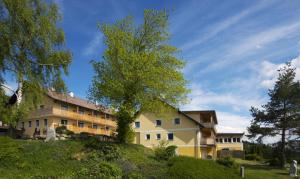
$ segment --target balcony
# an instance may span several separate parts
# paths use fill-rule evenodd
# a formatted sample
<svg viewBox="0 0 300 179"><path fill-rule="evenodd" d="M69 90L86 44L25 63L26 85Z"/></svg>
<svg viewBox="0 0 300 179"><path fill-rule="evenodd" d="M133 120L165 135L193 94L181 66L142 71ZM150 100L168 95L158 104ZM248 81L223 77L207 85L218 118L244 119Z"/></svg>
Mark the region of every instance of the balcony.
<svg viewBox="0 0 300 179"><path fill-rule="evenodd" d="M94 129L96 128L84 127L79 127L75 125L68 125L66 126L68 130L73 131L75 133L85 132L93 134L107 135L111 135L111 131L109 130L105 130L100 128Z"/></svg>
<svg viewBox="0 0 300 179"><path fill-rule="evenodd" d="M213 138L206 138L204 137L200 139L200 144L203 145L215 145L216 143L215 144L215 139Z"/></svg>
<svg viewBox="0 0 300 179"><path fill-rule="evenodd" d="M30 118L37 118L44 117L55 116L68 119L82 121L96 124L114 127L116 127L116 122L111 120L105 119L99 116L95 116L84 114L80 114L75 112L64 110L58 108L50 107L51 108L38 109L31 113Z"/></svg>
<svg viewBox="0 0 300 179"><path fill-rule="evenodd" d="M216 128L214 123L212 122L204 122L202 123L201 123L204 127L205 128L213 129L216 133Z"/></svg>

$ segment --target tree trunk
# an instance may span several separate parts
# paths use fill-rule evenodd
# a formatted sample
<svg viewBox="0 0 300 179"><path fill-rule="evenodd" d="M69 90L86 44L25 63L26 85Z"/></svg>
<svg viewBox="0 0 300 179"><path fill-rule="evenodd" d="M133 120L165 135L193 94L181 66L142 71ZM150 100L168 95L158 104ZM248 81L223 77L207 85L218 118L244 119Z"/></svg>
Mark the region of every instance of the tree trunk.
<svg viewBox="0 0 300 179"><path fill-rule="evenodd" d="M120 143L130 143L132 142L134 137L134 133L131 127L132 122L134 122L134 119L126 109L121 109L117 114L118 119L117 122L118 126L117 127L117 134L118 132L117 138Z"/></svg>
<svg viewBox="0 0 300 179"><path fill-rule="evenodd" d="M281 150L280 165L283 169L285 165L286 156L285 158L285 132L286 132L285 128L282 129L281 140L281 148L280 152Z"/></svg>

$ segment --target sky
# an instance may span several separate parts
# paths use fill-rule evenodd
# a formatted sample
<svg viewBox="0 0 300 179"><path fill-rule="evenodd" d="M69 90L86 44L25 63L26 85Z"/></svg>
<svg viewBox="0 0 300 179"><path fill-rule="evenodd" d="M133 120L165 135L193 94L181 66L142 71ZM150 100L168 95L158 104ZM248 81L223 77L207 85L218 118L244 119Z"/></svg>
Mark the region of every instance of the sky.
<svg viewBox="0 0 300 179"><path fill-rule="evenodd" d="M267 93L268 89L272 87L278 74L277 70L287 61L292 61L292 65L296 67L298 81L300 78L300 0L243 0L229 0L225 1L207 0L196 1L186 0L151 0L146 1L136 0L53 0L59 7L64 19L58 24L65 31L66 41L66 47L72 51L73 61L70 67L68 76L64 78L69 89L78 97L85 98L94 73L90 61L102 59L102 54L105 49L103 42L103 36L97 27L97 23L112 23L129 15L133 16L137 25L143 21L143 9L154 9L159 10L166 9L170 12L169 23L169 29L171 36L169 43L180 49L179 57L186 61L186 66L182 71L189 82L188 86L192 91L189 97L191 103L179 107L183 110L216 110L218 121L217 132L246 132L246 127L250 125L251 117L249 110L251 106L258 107L267 102L268 98Z"/></svg>

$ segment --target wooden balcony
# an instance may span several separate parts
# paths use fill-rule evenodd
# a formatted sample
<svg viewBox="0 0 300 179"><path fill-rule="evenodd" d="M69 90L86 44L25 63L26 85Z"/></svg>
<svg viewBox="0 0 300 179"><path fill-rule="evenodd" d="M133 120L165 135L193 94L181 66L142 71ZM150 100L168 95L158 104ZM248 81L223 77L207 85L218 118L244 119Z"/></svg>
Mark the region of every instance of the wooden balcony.
<svg viewBox="0 0 300 179"><path fill-rule="evenodd" d="M215 139L216 138L210 138L212 137L208 138L202 137L200 140L200 144L203 145L215 145L216 144Z"/></svg>
<svg viewBox="0 0 300 179"><path fill-rule="evenodd" d="M52 107L50 108L38 109L31 113L30 118L37 118L54 116L62 118L80 121L88 122L93 124L97 124L105 126L116 127L116 121L111 120L109 119L105 119L100 116L95 116L84 114L80 114L75 112L64 110L57 108Z"/></svg>
<svg viewBox="0 0 300 179"><path fill-rule="evenodd" d="M73 125L68 125L66 126L68 130L73 131L75 133L85 132L93 134L107 135L111 135L111 133L112 131L99 128L95 129L96 128L84 127L80 127Z"/></svg>
<svg viewBox="0 0 300 179"><path fill-rule="evenodd" d="M216 128L214 123L212 122L202 122L204 123L200 123L205 127L203 128L213 129L216 134Z"/></svg>

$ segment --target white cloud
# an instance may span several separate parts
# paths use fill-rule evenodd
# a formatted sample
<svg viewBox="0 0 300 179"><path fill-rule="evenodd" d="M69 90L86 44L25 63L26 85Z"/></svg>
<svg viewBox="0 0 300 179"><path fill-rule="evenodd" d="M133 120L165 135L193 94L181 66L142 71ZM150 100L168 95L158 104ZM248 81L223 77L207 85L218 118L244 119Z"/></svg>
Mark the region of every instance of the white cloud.
<svg viewBox="0 0 300 179"><path fill-rule="evenodd" d="M248 116L243 116L226 112L217 112L218 123L220 123L217 126L217 131L220 132L246 132L248 126L250 126L250 124L251 118Z"/></svg>
<svg viewBox="0 0 300 179"><path fill-rule="evenodd" d="M275 83L279 73L278 70L284 66L286 64L282 63L278 64L272 63L268 61L263 61L260 65L261 68L256 68L260 70L258 72L261 79L262 79L260 85L265 88L271 88L273 87ZM300 80L300 56L296 58L291 60L291 64L296 70L295 69L296 74L295 78L296 80Z"/></svg>
<svg viewBox="0 0 300 179"><path fill-rule="evenodd" d="M190 103L184 106L184 109L194 110L197 109L204 109L206 108L219 106L228 107L234 110L235 111L245 110L249 110L251 106L259 106L263 103L263 99L259 97L250 96L248 95L238 94L238 92L234 93L217 93L210 91L202 89L201 85L193 84L191 88L192 89L192 93L190 96Z"/></svg>
<svg viewBox="0 0 300 179"><path fill-rule="evenodd" d="M245 57L255 53L259 49L256 47L264 47L273 42L275 42L288 37L288 35L290 35L296 32L300 29L300 21L296 21L287 25L282 25L275 27L273 27L263 31L250 36L234 44L227 49L224 57L219 60L215 61L209 65L203 70L200 72L201 74L211 72L225 67L241 59L244 59L241 57Z"/></svg>
<svg viewBox="0 0 300 179"><path fill-rule="evenodd" d="M212 38L217 35L221 32L232 26L237 23L244 18L245 18L249 15L262 9L268 5L272 1L261 1L261 3L246 9L241 12L240 13L226 19L225 20L215 24L212 26L206 29L206 33L201 32L201 34L199 34L198 38L195 38L194 40L182 45L181 48L181 49L186 50L194 47L201 44L202 43L207 40Z"/></svg>
<svg viewBox="0 0 300 179"><path fill-rule="evenodd" d="M97 51L100 51L100 49L103 37L102 33L100 34L101 33L96 33L93 38L88 45L83 51L83 55L88 56L93 55L97 53Z"/></svg>
<svg viewBox="0 0 300 179"><path fill-rule="evenodd" d="M14 92L15 91L17 90L17 83L9 82L10 83L2 84L3 86L0 87L4 90L5 94L11 96Z"/></svg>

